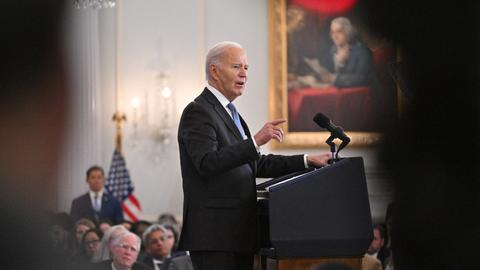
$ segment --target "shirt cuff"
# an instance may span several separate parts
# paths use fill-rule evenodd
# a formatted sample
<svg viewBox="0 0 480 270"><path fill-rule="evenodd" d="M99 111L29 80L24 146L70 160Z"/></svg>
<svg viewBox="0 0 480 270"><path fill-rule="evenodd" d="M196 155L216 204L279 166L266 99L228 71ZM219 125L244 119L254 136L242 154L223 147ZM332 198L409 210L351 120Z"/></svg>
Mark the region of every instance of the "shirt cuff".
<svg viewBox="0 0 480 270"><path fill-rule="evenodd" d="M259 152L260 154L260 148L257 144L254 138L252 136L252 140L258 154Z"/></svg>
<svg viewBox="0 0 480 270"><path fill-rule="evenodd" d="M303 159L304 157L304 164L305 168L309 168L309 166L307 160L308 154L304 154Z"/></svg>

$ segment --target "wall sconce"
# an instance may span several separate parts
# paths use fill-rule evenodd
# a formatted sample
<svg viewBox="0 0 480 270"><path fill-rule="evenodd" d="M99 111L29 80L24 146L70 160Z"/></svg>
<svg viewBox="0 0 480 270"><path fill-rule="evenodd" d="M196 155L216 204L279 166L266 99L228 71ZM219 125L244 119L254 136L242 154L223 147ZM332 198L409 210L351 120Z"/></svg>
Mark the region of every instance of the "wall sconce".
<svg viewBox="0 0 480 270"><path fill-rule="evenodd" d="M140 98L136 96L132 98L131 102L132 110L131 120L133 129L132 136L132 145L135 147L141 145L152 151L155 156L163 150L164 146L170 144L174 133L176 117L175 102L174 96L172 91L168 84L167 78L168 76L165 72L161 72L154 75L152 87L144 93L144 102L141 102Z"/></svg>

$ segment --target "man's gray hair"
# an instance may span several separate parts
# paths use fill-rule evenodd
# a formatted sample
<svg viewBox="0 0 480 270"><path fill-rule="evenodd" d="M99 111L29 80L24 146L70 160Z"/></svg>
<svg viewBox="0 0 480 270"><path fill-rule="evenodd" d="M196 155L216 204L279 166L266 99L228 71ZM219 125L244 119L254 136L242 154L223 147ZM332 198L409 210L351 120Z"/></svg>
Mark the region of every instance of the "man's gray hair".
<svg viewBox="0 0 480 270"><path fill-rule="evenodd" d="M209 67L212 64L219 64L221 58L223 53L228 49L231 48L243 48L240 44L235 42L229 41L223 41L216 44L212 47L209 50L206 57L206 63L205 67L206 75L206 79L209 81L211 78Z"/></svg>
<svg viewBox="0 0 480 270"><path fill-rule="evenodd" d="M355 29L348 18L344 17L337 17L331 21L331 25L336 24L340 25L342 28L346 36L349 43L352 43L356 38L356 31Z"/></svg>
<svg viewBox="0 0 480 270"><path fill-rule="evenodd" d="M109 247L115 235L120 235L125 232L129 232L128 231L123 225L116 225L111 227L107 230L102 238L101 242L100 247L96 252L92 260L94 262L99 262L111 259L110 247Z"/></svg>
<svg viewBox="0 0 480 270"><path fill-rule="evenodd" d="M139 236L129 231L125 231L118 235L112 235L111 242L110 246L118 245L122 242L124 238L131 235L135 238L137 243L136 244L137 251L140 251L141 245L141 240Z"/></svg>
<svg viewBox="0 0 480 270"><path fill-rule="evenodd" d="M154 225L149 226L144 232L142 236L143 242L145 246L148 244L148 238L150 234L156 231L161 231L165 234L167 234L168 233L166 228L162 225L158 224L152 224Z"/></svg>

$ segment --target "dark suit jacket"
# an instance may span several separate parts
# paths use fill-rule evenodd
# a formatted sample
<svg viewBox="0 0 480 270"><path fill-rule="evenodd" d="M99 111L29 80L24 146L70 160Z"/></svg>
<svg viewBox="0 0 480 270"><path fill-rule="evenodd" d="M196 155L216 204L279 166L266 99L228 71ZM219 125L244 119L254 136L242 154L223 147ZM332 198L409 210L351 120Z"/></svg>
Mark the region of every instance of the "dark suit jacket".
<svg viewBox="0 0 480 270"><path fill-rule="evenodd" d="M163 264L161 266L161 270L177 269L182 270L189 270L193 269L192 263L191 262L190 257L186 252L180 251L181 252L176 252L171 255L172 256L163 260ZM154 269L153 257L149 254L144 257L145 258L140 261L153 269Z"/></svg>
<svg viewBox="0 0 480 270"><path fill-rule="evenodd" d="M100 219L107 219L111 220L115 225L123 221L123 214L120 202L112 195L105 190L102 197L102 204L100 214L98 218L95 215L93 207L91 201L90 196L88 192L85 194L73 200L70 213L74 222L81 218L87 218L97 222Z"/></svg>
<svg viewBox="0 0 480 270"><path fill-rule="evenodd" d="M161 270L194 270L190 256L186 254L181 255L173 256L172 256L165 261L161 268Z"/></svg>
<svg viewBox="0 0 480 270"><path fill-rule="evenodd" d="M153 269L155 268L153 262L153 257L149 254L147 254L144 258L140 260L141 262L150 267Z"/></svg>
<svg viewBox="0 0 480 270"><path fill-rule="evenodd" d="M304 169L303 156L258 155L246 123L241 119L245 132L249 139L243 140L231 117L213 94L207 88L198 97L185 108L180 121L178 135L184 196L183 225L179 245L179 250L207 251L253 252L257 247L257 234L256 199L255 177L275 177L296 171Z"/></svg>
<svg viewBox="0 0 480 270"><path fill-rule="evenodd" d="M360 42L356 42L350 45L350 53L347 61L344 67L339 70L340 71L335 72L334 63L334 55L337 50L336 46L334 45L331 50L331 57L325 61L325 66L330 72L338 74L333 84L338 88L351 87L369 87L373 86L377 83L374 72L374 67L372 54L369 48Z"/></svg>
<svg viewBox="0 0 480 270"><path fill-rule="evenodd" d="M105 261L94 264L91 270L112 270L112 260L109 260ZM154 270L143 263L139 262L135 262L132 267L131 270Z"/></svg>

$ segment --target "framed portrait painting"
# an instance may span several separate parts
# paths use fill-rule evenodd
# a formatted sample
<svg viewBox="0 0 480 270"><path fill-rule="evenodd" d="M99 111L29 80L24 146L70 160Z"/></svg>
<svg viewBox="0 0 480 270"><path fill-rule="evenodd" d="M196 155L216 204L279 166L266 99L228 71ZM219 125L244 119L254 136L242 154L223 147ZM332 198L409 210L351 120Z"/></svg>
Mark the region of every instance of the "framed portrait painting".
<svg viewBox="0 0 480 270"><path fill-rule="evenodd" d="M273 143L273 148L294 148L326 146L325 142L331 134L322 129L312 120L317 113L322 113L337 125L342 127L351 139L350 145L360 146L373 144L379 140L383 124L393 121L398 115L399 101L397 88L389 67L396 62L397 54L395 47L384 38L372 32L365 26L356 10L356 0L335 1L331 0L269 0L269 68L269 109L271 119L283 118L287 119L287 126L283 126L285 131L284 143Z"/></svg>

